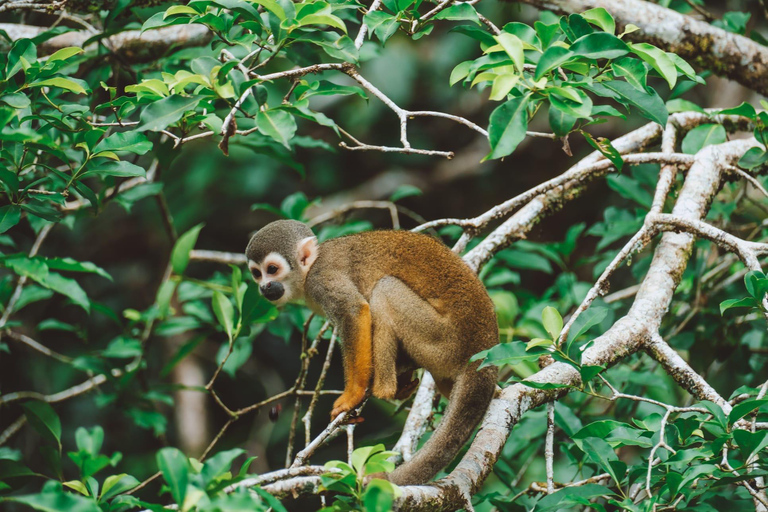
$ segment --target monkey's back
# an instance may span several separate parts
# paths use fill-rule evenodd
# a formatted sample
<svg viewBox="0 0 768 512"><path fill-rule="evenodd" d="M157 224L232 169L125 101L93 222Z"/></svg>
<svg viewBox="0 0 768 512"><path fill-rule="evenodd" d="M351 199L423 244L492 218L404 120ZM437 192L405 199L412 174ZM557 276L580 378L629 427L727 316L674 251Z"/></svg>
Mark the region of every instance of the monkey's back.
<svg viewBox="0 0 768 512"><path fill-rule="evenodd" d="M461 258L438 240L430 236L406 231L372 231L342 237L324 242L320 245L318 257L307 277L309 282L316 269L320 275L337 270L349 273L357 284L360 293L369 301L373 289L382 278L389 276L397 278L428 303L442 316L448 318L458 331L457 333L469 343L472 353L491 347L498 342L498 330L493 303L481 282Z"/></svg>

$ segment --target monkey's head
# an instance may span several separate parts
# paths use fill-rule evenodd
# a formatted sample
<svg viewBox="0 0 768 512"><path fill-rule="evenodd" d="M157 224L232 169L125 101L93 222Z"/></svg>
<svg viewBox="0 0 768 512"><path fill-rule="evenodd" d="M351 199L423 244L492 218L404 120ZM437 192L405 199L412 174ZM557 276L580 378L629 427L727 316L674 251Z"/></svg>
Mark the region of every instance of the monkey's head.
<svg viewBox="0 0 768 512"><path fill-rule="evenodd" d="M304 283L306 275L317 256L317 240L311 229L301 222L291 220L280 220L271 223L259 230L251 239L246 250L249 268L264 297L277 306L302 299L304 295Z"/></svg>

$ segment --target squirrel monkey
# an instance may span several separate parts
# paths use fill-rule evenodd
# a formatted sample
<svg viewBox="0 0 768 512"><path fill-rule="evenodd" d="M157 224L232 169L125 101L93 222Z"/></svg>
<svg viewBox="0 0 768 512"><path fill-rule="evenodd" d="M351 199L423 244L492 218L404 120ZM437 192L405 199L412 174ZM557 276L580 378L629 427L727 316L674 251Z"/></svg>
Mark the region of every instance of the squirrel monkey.
<svg viewBox="0 0 768 512"><path fill-rule="evenodd" d="M345 389L334 404L331 417L352 409L362 402L369 387L373 396L384 399L407 398L419 382L410 378L414 368L424 368L432 374L441 393L450 399L442 422L432 436L411 460L401 465L385 477L397 485L425 484L451 462L482 418L495 392L497 369L489 366L478 371L479 363L468 363L471 356L498 343L498 327L493 304L483 285L461 258L434 237L405 231L372 231L331 239L319 245L312 231L303 222L280 220L268 224L253 236L246 250L249 268L264 297L277 306L303 299L313 311L328 318L337 326L342 343Z"/></svg>

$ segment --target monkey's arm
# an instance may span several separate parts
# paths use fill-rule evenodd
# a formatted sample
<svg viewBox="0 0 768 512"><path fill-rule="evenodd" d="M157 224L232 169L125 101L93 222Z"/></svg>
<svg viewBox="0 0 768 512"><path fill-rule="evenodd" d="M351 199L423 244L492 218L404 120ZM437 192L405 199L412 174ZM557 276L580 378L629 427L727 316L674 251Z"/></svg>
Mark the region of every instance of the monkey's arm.
<svg viewBox="0 0 768 512"><path fill-rule="evenodd" d="M337 323L343 346L345 389L341 396L335 401L331 416L333 418L342 413L350 410L362 402L365 397L366 390L370 384L372 375L372 334L370 306L364 301L350 307L346 314Z"/></svg>
<svg viewBox="0 0 768 512"><path fill-rule="evenodd" d="M372 348L372 329L370 305L351 282L340 279L328 279L321 283L307 283L307 290L311 297L322 309L325 315L337 326L342 345L344 368L345 388L341 396L335 401L331 416L333 418L342 413L352 409L363 401L367 389L371 383L373 363Z"/></svg>

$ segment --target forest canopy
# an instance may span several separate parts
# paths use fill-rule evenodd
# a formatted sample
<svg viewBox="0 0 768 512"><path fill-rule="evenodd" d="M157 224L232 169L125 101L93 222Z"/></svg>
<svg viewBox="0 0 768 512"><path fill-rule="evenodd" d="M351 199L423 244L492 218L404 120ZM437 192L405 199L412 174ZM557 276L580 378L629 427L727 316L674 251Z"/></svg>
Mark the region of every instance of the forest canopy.
<svg viewBox="0 0 768 512"><path fill-rule="evenodd" d="M642 0L438 0L203 0L175 3L152 0L0 0L0 489L0 509L81 511L392 510L768 510L768 341L767 336L768 164L768 9L764 1ZM501 343L472 359L499 368L499 390L470 442L431 486L400 486L367 476L391 471L418 451L445 414L447 401L424 370L415 396L404 400L371 399L328 423L328 412L344 386L338 329L300 304L277 308L260 295L243 254L250 235L276 218L304 221L321 241L374 229L407 229L439 237L478 275L494 303Z"/></svg>

